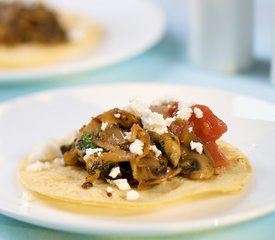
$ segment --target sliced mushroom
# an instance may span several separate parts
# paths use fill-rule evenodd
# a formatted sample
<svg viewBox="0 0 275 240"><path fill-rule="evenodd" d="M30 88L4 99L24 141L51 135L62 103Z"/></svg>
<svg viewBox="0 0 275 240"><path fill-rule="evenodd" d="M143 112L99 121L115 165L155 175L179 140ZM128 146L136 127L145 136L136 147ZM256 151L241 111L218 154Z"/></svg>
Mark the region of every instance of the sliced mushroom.
<svg viewBox="0 0 275 240"><path fill-rule="evenodd" d="M148 133L141 127L137 124L134 124L131 129L131 137L130 141L133 142L137 139L138 139L144 144L143 147L143 153L139 156L140 158L145 156L149 153L150 143L150 137Z"/></svg>
<svg viewBox="0 0 275 240"><path fill-rule="evenodd" d="M181 174L185 177L196 180L202 180L211 178L214 174L214 168L212 165L210 160L203 154L194 153L192 152L185 158L179 164L180 168L182 169Z"/></svg>
<svg viewBox="0 0 275 240"><path fill-rule="evenodd" d="M177 136L172 133L167 133L160 135L154 132L151 132L149 133L153 141L157 143L168 157L173 166L177 166L181 157L181 149L179 140Z"/></svg>
<svg viewBox="0 0 275 240"><path fill-rule="evenodd" d="M89 156L89 157L86 162L86 168L88 172L88 174L92 176L95 174L95 170L99 170L101 173L101 175L106 175L112 167L116 165L120 162L126 162L133 161L135 156L135 155L127 151L126 151L118 149L117 150L106 152L104 152L99 155L94 154Z"/></svg>
<svg viewBox="0 0 275 240"><path fill-rule="evenodd" d="M165 164L161 164L158 158L156 158L153 154L149 153L146 157L136 159L134 162L130 162L132 163L132 167L134 167L136 171L132 171L134 172L133 175L137 181L138 180L140 182L150 179L154 179L159 176L164 175L166 174L167 170L167 163Z"/></svg>
<svg viewBox="0 0 275 240"><path fill-rule="evenodd" d="M137 158L133 161L130 162L134 179L139 183L138 188L139 190L143 190L154 185L158 185L159 184L180 173L181 169L177 168L178 169L172 169L172 168L168 166L168 160L166 156L162 156L158 158L157 158L153 152L150 152L149 154L142 158Z"/></svg>
<svg viewBox="0 0 275 240"><path fill-rule="evenodd" d="M85 126L83 126L80 130L80 131L82 134L85 133L89 133L93 132L94 133L98 133L100 131L101 127L101 121L97 118L92 118L90 122Z"/></svg>
<svg viewBox="0 0 275 240"><path fill-rule="evenodd" d="M176 176L180 173L181 170L179 169L174 169L168 168L167 173L164 175L154 179L149 179L143 182L140 182L138 186L139 191L140 190L143 190L153 186L156 185L158 185Z"/></svg>
<svg viewBox="0 0 275 240"><path fill-rule="evenodd" d="M132 153L128 151L120 150L122 149L117 149L117 150L106 152L101 153L99 156L95 154L94 155L90 155L88 159L87 160L87 165L86 163L87 169L91 168L89 166L95 161L103 161L107 163L111 163L126 162L133 160L135 157L136 156Z"/></svg>
<svg viewBox="0 0 275 240"><path fill-rule="evenodd" d="M77 152L76 152L74 148L72 149L71 149L63 154L64 161L66 165L68 165L72 166L76 165L79 159L78 158Z"/></svg>
<svg viewBox="0 0 275 240"><path fill-rule="evenodd" d="M140 118L139 118L132 114L126 111L116 108L113 109L108 111L101 114L96 117L103 122L107 122L110 124L117 124L122 127L127 128L131 128L133 124L136 124L141 125L141 123Z"/></svg>
<svg viewBox="0 0 275 240"><path fill-rule="evenodd" d="M124 135L121 129L116 125L111 125L106 128L105 131L101 131L93 140L93 143L98 146L105 149L106 150L114 150L118 148L119 148L119 146L125 143Z"/></svg>
<svg viewBox="0 0 275 240"><path fill-rule="evenodd" d="M70 149L65 149L68 150L64 152L63 155L64 161L66 165L74 166L75 165L82 165L86 163L83 160L83 151L77 148L75 144L76 144L76 141L74 141L72 145L71 144ZM64 147L63 150L65 150Z"/></svg>
<svg viewBox="0 0 275 240"><path fill-rule="evenodd" d="M136 179L139 183L140 184L147 182L150 180L154 180L158 179L161 175L166 175L167 169L167 165L165 166L161 166L158 159L152 154L148 154L146 157L142 158L137 158L133 161L131 161L131 166L133 174L134 179Z"/></svg>

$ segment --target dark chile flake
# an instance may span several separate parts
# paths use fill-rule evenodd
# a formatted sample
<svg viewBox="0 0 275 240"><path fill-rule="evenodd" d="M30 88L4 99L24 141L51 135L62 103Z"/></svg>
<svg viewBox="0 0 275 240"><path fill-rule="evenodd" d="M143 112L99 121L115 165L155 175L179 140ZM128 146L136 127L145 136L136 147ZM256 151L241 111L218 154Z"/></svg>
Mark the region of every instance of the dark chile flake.
<svg viewBox="0 0 275 240"><path fill-rule="evenodd" d="M84 189L88 189L94 186L93 185L93 184L89 182L85 182L80 186Z"/></svg>

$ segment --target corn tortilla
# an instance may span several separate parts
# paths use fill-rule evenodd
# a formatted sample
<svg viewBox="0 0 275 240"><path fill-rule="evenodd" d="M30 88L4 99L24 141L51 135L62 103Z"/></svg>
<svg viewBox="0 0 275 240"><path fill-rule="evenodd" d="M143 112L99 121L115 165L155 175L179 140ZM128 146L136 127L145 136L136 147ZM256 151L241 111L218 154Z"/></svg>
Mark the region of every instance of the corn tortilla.
<svg viewBox="0 0 275 240"><path fill-rule="evenodd" d="M192 180L178 176L175 177L170 180L146 190L139 191L140 197L134 201L128 201L126 198L126 192L119 190L114 187L112 197L108 197L106 193L106 187L110 185L102 181L97 181L94 186L86 190L81 187L87 174L86 170L75 167L59 165L45 170L30 172L25 169L31 163L27 156L23 159L19 167L19 177L22 184L28 189L34 192L53 198L60 200L73 202L82 204L106 207L130 208L150 209L157 208L172 202L184 201L190 199L205 197L214 194L226 194L235 193L241 191L252 172L252 169L246 156L237 148L222 141L219 141L219 147L230 161L230 167L222 169L217 169L217 174L212 178L208 180Z"/></svg>

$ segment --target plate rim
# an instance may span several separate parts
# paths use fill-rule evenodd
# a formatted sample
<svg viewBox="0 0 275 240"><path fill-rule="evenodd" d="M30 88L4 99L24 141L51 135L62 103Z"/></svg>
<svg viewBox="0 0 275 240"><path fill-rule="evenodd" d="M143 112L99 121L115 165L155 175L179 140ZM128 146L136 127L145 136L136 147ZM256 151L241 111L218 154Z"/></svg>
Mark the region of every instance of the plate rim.
<svg viewBox="0 0 275 240"><path fill-rule="evenodd" d="M40 95L53 93L54 94L60 92L60 93L70 91L85 89L90 88L113 87L125 87L134 86L139 87L142 85L149 87L161 86L164 87L182 87L197 90L215 91L221 93L234 96L241 96L246 98L250 98L254 100L260 101L267 104L275 106L275 102L270 101L263 98L258 97L251 95L233 91L217 87L209 86L199 86L190 84L182 83L178 83L170 82L172 83L154 82L142 82L136 81L134 82L118 82L90 83L78 85L69 85L47 89L37 90L28 93L24 93L18 96L0 101L0 106L12 104L17 101L28 100L28 98L35 97Z"/></svg>
<svg viewBox="0 0 275 240"><path fill-rule="evenodd" d="M212 222L207 218L200 222L201 226L194 225L193 227L185 228L181 228L184 222L180 221L175 225L175 223L154 223L150 224L150 228L147 223L143 224L139 223L140 228L131 229L138 224L136 223L127 223L127 227L128 226L132 227L129 229L117 228L117 226L121 226L121 224L117 224L112 220L112 226L110 229L110 222L107 229L104 225L104 221L100 224L94 223L89 227L82 227L57 223L39 219L34 218L18 213L11 213L11 211L5 211L0 205L0 214L20 221L28 224L53 230L65 231L67 232L85 234L93 234L103 236L161 236L159 235L165 236L179 234L184 234L204 231L207 230L219 229L225 227L237 225L244 222L248 222L273 213L275 209L275 202L273 206L265 207L264 209L258 210L256 209L242 217L238 215L244 215L242 214L236 214L227 221L217 222Z"/></svg>

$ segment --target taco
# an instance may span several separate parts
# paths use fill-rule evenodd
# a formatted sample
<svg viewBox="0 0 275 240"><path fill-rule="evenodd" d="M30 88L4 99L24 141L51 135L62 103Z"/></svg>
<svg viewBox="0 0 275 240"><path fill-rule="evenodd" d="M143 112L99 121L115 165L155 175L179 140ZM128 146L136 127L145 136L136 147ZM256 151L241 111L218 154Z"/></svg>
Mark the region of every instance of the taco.
<svg viewBox="0 0 275 240"><path fill-rule="evenodd" d="M98 43L101 34L99 25L94 20L73 14L62 12L58 12L51 9L40 3L25 3L11 1L13 2L0 2L0 68L4 69L27 68L40 66L60 61L78 57L86 53L88 49L93 49Z"/></svg>
<svg viewBox="0 0 275 240"><path fill-rule="evenodd" d="M52 198L89 205L126 208L155 208L171 202L181 201L216 194L226 194L238 192L242 189L251 174L252 170L248 160L244 154L235 147L219 139L227 130L227 125L212 112L207 106L166 99L155 102L151 105L132 99L125 109L115 108L93 117L89 123L85 125L72 136L61 141L51 142L41 151L31 153L22 160L19 169L20 180L27 189Z"/></svg>

